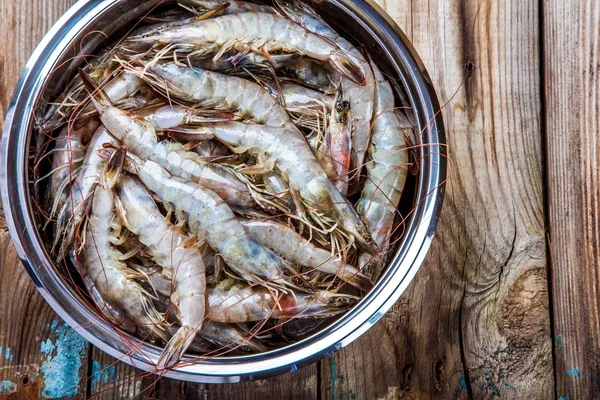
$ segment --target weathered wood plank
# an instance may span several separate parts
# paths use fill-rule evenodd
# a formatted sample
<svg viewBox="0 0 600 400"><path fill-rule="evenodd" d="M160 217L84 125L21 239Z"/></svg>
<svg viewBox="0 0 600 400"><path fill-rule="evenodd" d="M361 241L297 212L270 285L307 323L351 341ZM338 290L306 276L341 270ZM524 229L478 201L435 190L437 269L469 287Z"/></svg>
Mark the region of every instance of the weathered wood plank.
<svg viewBox="0 0 600 400"><path fill-rule="evenodd" d="M89 373L90 396L95 399L109 400L110 399L145 399L154 397L157 385L157 377L152 374L146 373L110 356L97 348L93 348L91 363L91 370Z"/></svg>
<svg viewBox="0 0 600 400"><path fill-rule="evenodd" d="M42 396L50 398L80 398L85 395L89 345L86 341L60 320L37 292L17 257L10 241L3 218L0 215L0 316L0 345L2 352L0 359L0 397L20 399L36 399ZM2 81L0 88L0 118L4 117L15 84L27 59L43 35L51 25L74 1L38 1L26 2L4 1L0 2L0 26L4 35L0 45L0 74Z"/></svg>
<svg viewBox="0 0 600 400"><path fill-rule="evenodd" d="M443 114L448 134L450 173L445 206L437 237L425 264L402 299L380 323L354 344L323 364L321 390L326 398L477 398L551 398L554 394L546 270L542 158L538 2L513 0L491 2L448 0L397 2L390 0L382 3L409 34L428 69L442 102L452 99Z"/></svg>
<svg viewBox="0 0 600 400"><path fill-rule="evenodd" d="M599 224L597 211L600 204L598 167L600 159L600 55L600 3L596 1L551 0L544 3L543 14L544 25L543 30L545 61L545 83L547 134L549 214L556 365L557 395L562 398L575 399L596 398L600 392L600 287Z"/></svg>
<svg viewBox="0 0 600 400"><path fill-rule="evenodd" d="M317 364L299 370L295 372L272 378L258 381L231 385L205 385L187 384L183 397L187 400L237 399L242 400L263 400L267 399L290 400L314 400L318 398L317 369ZM159 385L163 385L165 381L161 381ZM171 386L175 381L170 381Z"/></svg>

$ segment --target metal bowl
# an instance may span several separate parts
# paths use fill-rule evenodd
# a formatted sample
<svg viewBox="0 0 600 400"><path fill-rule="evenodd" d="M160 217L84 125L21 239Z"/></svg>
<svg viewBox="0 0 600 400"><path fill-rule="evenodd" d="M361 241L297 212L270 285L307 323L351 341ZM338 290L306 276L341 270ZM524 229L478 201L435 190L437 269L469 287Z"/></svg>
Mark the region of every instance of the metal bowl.
<svg viewBox="0 0 600 400"><path fill-rule="evenodd" d="M420 160L418 172L411 180L407 210L411 211L402 237L388 267L372 291L350 311L318 333L286 347L257 355L209 359L166 372L167 377L194 382L211 383L238 382L268 377L295 370L332 354L357 338L378 321L394 304L406 288L422 263L432 241L442 204L446 174L445 140L438 102L426 71L406 37L388 15L370 0L315 0L315 7L331 24L349 39L364 46L386 74L394 78L397 96L412 107L412 117L417 127L416 159ZM19 256L38 290L54 310L70 325L95 346L117 358L146 371L153 371L161 349L145 343L141 347L143 355L129 353L123 342L122 335L113 328L86 302L76 287L62 276L52 256L48 254L32 204L31 164L38 140L32 129L38 108L59 93L84 59L76 55L92 54L105 42L124 34L137 19L165 0L80 0L63 16L43 39L29 60L17 85L5 122L1 151L1 175L2 197L8 226Z"/></svg>

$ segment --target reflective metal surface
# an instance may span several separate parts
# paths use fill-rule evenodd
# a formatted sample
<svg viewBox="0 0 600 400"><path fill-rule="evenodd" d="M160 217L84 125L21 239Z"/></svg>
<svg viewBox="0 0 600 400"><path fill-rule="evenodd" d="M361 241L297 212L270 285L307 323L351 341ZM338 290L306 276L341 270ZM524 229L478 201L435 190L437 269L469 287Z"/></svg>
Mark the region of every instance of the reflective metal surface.
<svg viewBox="0 0 600 400"><path fill-rule="evenodd" d="M330 355L356 339L380 319L398 299L418 270L430 246L441 209L446 175L445 140L441 118L437 113L439 106L430 81L422 64L404 35L388 16L371 1L359 0L328 0L314 4L331 24L357 43L363 44L387 75L397 77L399 96L412 105L421 143L417 151L420 162L418 175L414 179L414 199L412 213L402 240L388 269L371 293L353 309L330 326L310 337L287 347L261 354L241 357L213 358L167 372L165 376L188 381L210 383L238 382L267 377L294 370ZM31 278L44 298L61 317L94 345L115 357L146 371L152 371L161 349L145 344L140 347L145 356L129 353L120 335L88 306L70 283L59 274L52 258L46 251L36 222L31 200L30 154L38 143L31 130L38 106L58 93L79 64L84 61L81 57L71 60L76 49L81 54L92 54L107 38L99 30L109 37L116 38L130 27L135 19L146 13L163 0L114 0L94 1L88 0L79 2L62 17L41 42L26 66L19 81L6 117L0 155L2 198L8 226L18 254Z"/></svg>

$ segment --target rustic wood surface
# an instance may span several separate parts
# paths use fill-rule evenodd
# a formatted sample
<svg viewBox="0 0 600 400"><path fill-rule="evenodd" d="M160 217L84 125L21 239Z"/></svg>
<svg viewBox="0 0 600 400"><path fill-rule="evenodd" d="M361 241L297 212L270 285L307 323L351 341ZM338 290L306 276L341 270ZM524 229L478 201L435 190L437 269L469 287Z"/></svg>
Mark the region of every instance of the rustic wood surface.
<svg viewBox="0 0 600 400"><path fill-rule="evenodd" d="M549 0L545 2L514 0L378 0L411 39L427 67L442 103L448 103L443 112L448 137L450 170L445 207L433 248L411 286L388 314L356 342L327 360L281 377L239 385L195 385L146 375L92 347L63 323L45 303L24 272L11 244L0 209L0 398L81 398L268 399L538 398L585 399L600 394L600 348L598 300L598 205L599 55L600 3L592 0ZM0 1L0 26L4 36L0 44L0 119L4 116L21 69L41 37L74 0Z"/></svg>
<svg viewBox="0 0 600 400"><path fill-rule="evenodd" d="M548 184L549 247L552 265L551 276L551 290L553 302L555 350L555 372L557 387L557 395L571 399L600 397L600 343L599 276L600 270L598 208L600 204L598 168L599 164L600 94L600 3L596 1L573 1L549 0L544 6L545 25L543 35L547 138L546 143Z"/></svg>

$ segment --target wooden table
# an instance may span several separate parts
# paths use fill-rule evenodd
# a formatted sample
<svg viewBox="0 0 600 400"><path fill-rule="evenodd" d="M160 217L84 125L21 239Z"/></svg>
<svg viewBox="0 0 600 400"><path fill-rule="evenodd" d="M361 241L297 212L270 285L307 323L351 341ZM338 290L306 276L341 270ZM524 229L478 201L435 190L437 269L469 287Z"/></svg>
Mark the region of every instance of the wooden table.
<svg viewBox="0 0 600 400"><path fill-rule="evenodd" d="M0 216L0 395L15 399L68 396L109 398L152 397L158 398L307 399L490 398L588 399L600 395L600 276L599 163L600 137L600 2L593 0L380 0L382 4L412 40L429 71L444 107L443 114L448 136L450 173L444 210L433 248L409 289L387 315L368 333L329 359L287 375L268 380L232 386L193 385L166 379L156 381L92 347L59 319L38 294L16 256ZM74 0L3 0L0 4L0 116L4 114L21 69L38 41Z"/></svg>

